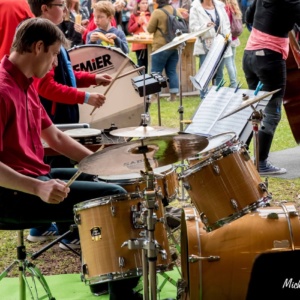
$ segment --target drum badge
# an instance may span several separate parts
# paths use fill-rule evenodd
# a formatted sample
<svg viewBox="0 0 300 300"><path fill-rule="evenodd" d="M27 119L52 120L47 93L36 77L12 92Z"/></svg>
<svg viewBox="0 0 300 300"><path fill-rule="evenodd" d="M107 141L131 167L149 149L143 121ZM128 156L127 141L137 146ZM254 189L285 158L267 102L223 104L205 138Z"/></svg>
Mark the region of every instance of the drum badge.
<svg viewBox="0 0 300 300"><path fill-rule="evenodd" d="M103 229L99 227L93 227L90 231L91 233L92 241L98 241L102 239L101 230Z"/></svg>

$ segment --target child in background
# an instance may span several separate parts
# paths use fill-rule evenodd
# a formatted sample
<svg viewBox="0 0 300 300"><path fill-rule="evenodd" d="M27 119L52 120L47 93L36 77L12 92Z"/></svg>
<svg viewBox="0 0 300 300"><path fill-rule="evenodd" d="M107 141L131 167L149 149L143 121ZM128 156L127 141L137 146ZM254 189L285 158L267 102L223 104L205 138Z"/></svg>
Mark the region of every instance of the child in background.
<svg viewBox="0 0 300 300"><path fill-rule="evenodd" d="M149 21L150 17L150 13L149 9L148 0L137 0L135 7L132 14L131 14L128 25L128 30L130 33L137 34L147 32L147 25ZM145 73L147 73L148 65L148 55L147 46L146 44L136 43L132 43L132 49L130 49L136 53L137 61L138 66L145 66Z"/></svg>
<svg viewBox="0 0 300 300"><path fill-rule="evenodd" d="M94 16L94 21L97 27L96 29L88 33L87 38L87 44L110 45L114 44L114 45L122 50L126 54L129 52L128 45L124 32L114 27L112 27L111 22L114 17L115 13L115 9L112 3L108 1L100 1L95 3L93 12Z"/></svg>

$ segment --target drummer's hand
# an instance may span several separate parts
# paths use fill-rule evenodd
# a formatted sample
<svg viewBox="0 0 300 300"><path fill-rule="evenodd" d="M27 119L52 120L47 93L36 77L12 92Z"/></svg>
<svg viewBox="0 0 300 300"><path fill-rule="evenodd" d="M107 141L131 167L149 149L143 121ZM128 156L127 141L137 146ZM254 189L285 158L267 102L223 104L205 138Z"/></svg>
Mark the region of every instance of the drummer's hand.
<svg viewBox="0 0 300 300"><path fill-rule="evenodd" d="M110 84L112 80L112 77L109 75L105 73L103 74L97 74L95 80L97 85L101 85L106 86Z"/></svg>
<svg viewBox="0 0 300 300"><path fill-rule="evenodd" d="M91 105L97 108L101 107L105 102L106 97L104 95L96 93L90 93L90 96L87 103L90 105Z"/></svg>
<svg viewBox="0 0 300 300"><path fill-rule="evenodd" d="M215 26L215 23L213 22L209 22L208 24L207 22L207 27Z"/></svg>
<svg viewBox="0 0 300 300"><path fill-rule="evenodd" d="M70 188L66 186L67 183L58 179L52 179L48 181L40 181L37 186L36 188L37 190L36 195L40 197L44 202L51 204L58 204L62 202L67 196L70 191Z"/></svg>

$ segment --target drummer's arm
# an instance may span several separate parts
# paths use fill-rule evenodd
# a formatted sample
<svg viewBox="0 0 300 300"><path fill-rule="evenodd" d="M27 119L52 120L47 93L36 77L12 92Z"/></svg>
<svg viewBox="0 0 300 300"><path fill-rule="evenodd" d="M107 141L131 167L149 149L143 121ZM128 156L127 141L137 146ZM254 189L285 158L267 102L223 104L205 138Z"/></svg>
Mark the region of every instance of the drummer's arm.
<svg viewBox="0 0 300 300"><path fill-rule="evenodd" d="M39 95L54 102L69 104L75 104L79 103L80 104L84 103L85 96L85 92L81 91L74 87L70 87L66 85L57 82L54 78L54 69L46 74L43 78L34 78L34 84L37 91Z"/></svg>
<svg viewBox="0 0 300 300"><path fill-rule="evenodd" d="M84 146L58 129L54 124L42 130L41 136L44 141L48 144L50 148L63 155L77 162L79 162L85 157L93 153L93 152L88 149Z"/></svg>

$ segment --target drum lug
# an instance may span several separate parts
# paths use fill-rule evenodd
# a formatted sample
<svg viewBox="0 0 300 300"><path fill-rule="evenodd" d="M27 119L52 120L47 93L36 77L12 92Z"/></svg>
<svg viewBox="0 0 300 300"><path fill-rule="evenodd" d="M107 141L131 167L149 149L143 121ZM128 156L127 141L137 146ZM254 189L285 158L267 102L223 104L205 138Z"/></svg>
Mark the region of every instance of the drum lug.
<svg viewBox="0 0 300 300"><path fill-rule="evenodd" d="M116 214L116 210L114 206L112 206L110 207L111 213L111 214L114 218Z"/></svg>
<svg viewBox="0 0 300 300"><path fill-rule="evenodd" d="M244 149L241 154L242 154L243 158L244 156L245 161L249 161L251 159L249 153L246 149Z"/></svg>
<svg viewBox="0 0 300 300"><path fill-rule="evenodd" d="M124 257L119 257L119 267L121 268L125 267L125 261Z"/></svg>
<svg viewBox="0 0 300 300"><path fill-rule="evenodd" d="M220 256L214 256L202 257L195 255L193 255L193 254L189 256L188 260L190 263L194 263L202 260L206 260L210 262L218 261L220 260Z"/></svg>
<svg viewBox="0 0 300 300"><path fill-rule="evenodd" d="M80 225L81 223L81 219L80 214L76 214L74 218L75 223L76 225Z"/></svg>
<svg viewBox="0 0 300 300"><path fill-rule="evenodd" d="M183 279L178 279L177 284L177 299L182 299L182 296L187 292L188 286L187 281Z"/></svg>
<svg viewBox="0 0 300 300"><path fill-rule="evenodd" d="M88 275L89 274L88 269L88 268L87 264L83 264L82 267L82 271L83 275Z"/></svg>
<svg viewBox="0 0 300 300"><path fill-rule="evenodd" d="M191 190L190 184L187 182L183 182L183 184L184 188L188 191L189 190Z"/></svg>
<svg viewBox="0 0 300 300"><path fill-rule="evenodd" d="M238 209L238 204L236 200L234 199L230 199L230 201L231 205L236 212L240 211Z"/></svg>
<svg viewBox="0 0 300 300"><path fill-rule="evenodd" d="M213 164L213 168L214 172L218 175L220 175L220 169L218 165L217 164Z"/></svg>

